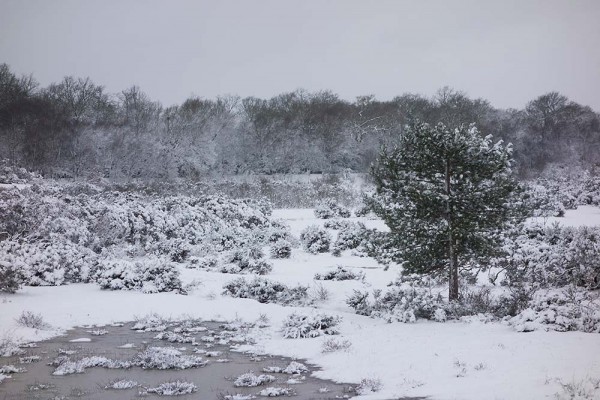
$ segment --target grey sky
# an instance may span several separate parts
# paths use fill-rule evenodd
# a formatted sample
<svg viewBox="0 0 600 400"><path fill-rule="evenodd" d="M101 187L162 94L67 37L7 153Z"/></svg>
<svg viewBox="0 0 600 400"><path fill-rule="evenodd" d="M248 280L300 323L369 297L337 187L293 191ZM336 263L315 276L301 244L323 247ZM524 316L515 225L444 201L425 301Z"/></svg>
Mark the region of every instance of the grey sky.
<svg viewBox="0 0 600 400"><path fill-rule="evenodd" d="M192 94L210 98L223 94L266 97L300 88L310 91L328 89L351 101L357 95L372 94L383 100L408 92L431 95L439 88L446 85L489 100L497 107L523 107L528 100L551 90L557 90L574 100L600 111L600 1L596 0L396 1L311 0L167 1L0 0L0 61L8 64L18 73L32 73L44 86L67 75L89 77L114 93L136 83L153 98L167 105L181 102Z"/></svg>

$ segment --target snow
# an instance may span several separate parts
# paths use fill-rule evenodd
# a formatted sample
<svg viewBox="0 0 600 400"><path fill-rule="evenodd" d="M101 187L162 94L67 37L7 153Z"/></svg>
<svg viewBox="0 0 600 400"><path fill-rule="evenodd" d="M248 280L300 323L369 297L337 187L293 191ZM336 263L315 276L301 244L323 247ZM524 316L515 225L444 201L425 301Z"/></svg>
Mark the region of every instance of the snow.
<svg viewBox="0 0 600 400"><path fill-rule="evenodd" d="M532 221L544 224L549 224L558 223L564 226L576 227L585 226L596 226L600 225L600 208L589 205L580 205L576 210L566 210L564 217L537 217L529 219Z"/></svg>
<svg viewBox="0 0 600 400"><path fill-rule="evenodd" d="M318 281L331 293L328 300L316 302L317 310L307 307L286 307L275 304L261 304L253 300L232 298L221 295L223 285L239 276L199 270L182 269L181 279L185 284L195 281L200 282L186 296L173 293L158 293L146 294L134 291L106 291L93 284L74 284L57 287L26 287L13 294L0 295L0 338L11 337L22 342L47 339L75 326L90 325L101 326L127 321L153 313L165 318L177 318L184 315L207 320L231 320L257 321L264 314L268 316L269 324L256 338L256 344L240 346L240 350L247 350L302 359L321 368L315 375L320 378L356 384L367 381L381 383L380 391L363 394L359 399L387 399L405 396L422 396L441 400L530 399L551 398L562 390L561 382L572 382L600 376L600 335L579 332L542 332L517 333L512 327L499 323L485 323L474 318L468 322L449 322L443 323L419 321L413 324L389 323L354 314L344 301L354 289L370 290L384 287L397 276L397 270L392 267L386 272L373 259L351 256L345 251L340 258L327 254L312 255L294 247L291 259L272 259L274 269L266 278L292 286L301 284L314 286L313 276L340 265L365 275L365 281ZM294 312L305 314L322 313L340 317L339 335L301 339L284 339L281 334L282 323ZM322 226L324 220L317 220L312 210L275 210L274 215L286 220L296 238L307 225L316 224ZM571 226L600 224L600 209L583 206L556 220ZM37 330L18 325L15 320L25 310L32 310L43 315L46 322L52 325L53 330ZM352 344L338 351L323 352L323 342L333 337ZM372 227L383 228L383 222L364 218L350 218Z"/></svg>

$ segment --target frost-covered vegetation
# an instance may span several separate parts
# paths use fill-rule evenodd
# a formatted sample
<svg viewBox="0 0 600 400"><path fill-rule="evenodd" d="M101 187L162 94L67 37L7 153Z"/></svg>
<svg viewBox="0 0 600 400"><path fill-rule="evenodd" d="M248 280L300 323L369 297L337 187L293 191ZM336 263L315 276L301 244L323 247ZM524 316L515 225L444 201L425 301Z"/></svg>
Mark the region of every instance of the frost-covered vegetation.
<svg viewBox="0 0 600 400"><path fill-rule="evenodd" d="M330 233L326 230L316 225L310 225L303 230L300 235L300 240L303 246L304 250L310 253L315 254L320 253L324 253L329 251L331 241L331 237Z"/></svg>
<svg viewBox="0 0 600 400"><path fill-rule="evenodd" d="M174 396L185 395L195 393L198 389L196 385L190 382L181 381L177 380L177 381L163 383L155 387L147 388L146 391L147 393L156 394L160 396Z"/></svg>
<svg viewBox="0 0 600 400"><path fill-rule="evenodd" d="M236 378L234 382L234 387L254 387L266 384L275 381L275 377L271 375L264 374L256 375L251 372L240 375Z"/></svg>
<svg viewBox="0 0 600 400"><path fill-rule="evenodd" d="M275 257L289 257L293 240L286 226L270 218L270 208L267 203L253 200L237 200L219 196L190 197L181 195L165 197L148 196L137 193L104 192L91 185L56 187L41 184L22 189L15 188L3 190L0 199L0 231L7 236L0 243L0 291L15 292L21 283L28 285L59 285L78 282L97 282L104 289L132 289L146 292L183 291L179 277L179 266L199 267L199 260L214 259L212 266L221 272L263 274L269 273L272 267L265 257L260 247L271 243Z"/></svg>
<svg viewBox="0 0 600 400"><path fill-rule="evenodd" d="M302 338L311 338L323 335L335 335L339 333L337 325L338 326L341 321L341 317L332 315L318 313L309 315L298 313L293 313L288 315L284 322L281 330L284 338L291 338L295 339Z"/></svg>
<svg viewBox="0 0 600 400"><path fill-rule="evenodd" d="M305 305L309 303L308 294L308 287L304 286L289 287L283 284L259 277L256 277L249 281L244 278L239 278L227 283L224 287L224 294L232 297L254 299L261 303L276 303L284 305Z"/></svg>

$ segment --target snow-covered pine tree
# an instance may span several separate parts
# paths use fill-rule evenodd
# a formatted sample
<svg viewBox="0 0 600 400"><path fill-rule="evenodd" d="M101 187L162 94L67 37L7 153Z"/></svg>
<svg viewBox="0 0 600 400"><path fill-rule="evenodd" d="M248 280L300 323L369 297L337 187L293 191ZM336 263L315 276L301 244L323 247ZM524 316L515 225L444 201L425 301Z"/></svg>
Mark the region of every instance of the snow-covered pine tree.
<svg viewBox="0 0 600 400"><path fill-rule="evenodd" d="M376 192L370 199L371 209L389 225L393 250L391 260L402 263L407 272L426 273L447 269L449 276L449 300L458 299L458 279L459 263L488 256L498 249L501 233L511 220L522 219L522 213L516 212L512 199L519 191L519 185L512 173L511 145L504 146L501 141L493 145L491 136L483 137L473 125L451 129L442 124L433 127L424 123L417 123L407 130L396 147L390 150L384 148L371 171L376 185Z"/></svg>

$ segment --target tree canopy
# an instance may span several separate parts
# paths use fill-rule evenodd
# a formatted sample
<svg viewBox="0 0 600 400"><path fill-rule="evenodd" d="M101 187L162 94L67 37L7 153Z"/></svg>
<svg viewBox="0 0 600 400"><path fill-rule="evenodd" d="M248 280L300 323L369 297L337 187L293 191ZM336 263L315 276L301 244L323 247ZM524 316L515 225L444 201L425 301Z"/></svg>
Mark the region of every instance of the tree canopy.
<svg viewBox="0 0 600 400"><path fill-rule="evenodd" d="M377 192L370 199L371 208L386 222L391 231L392 259L403 264L407 272L425 273L448 270L450 285L449 293L450 299L458 299L458 264L487 257L498 249L502 231L512 221L521 217L513 203L514 195L519 192L519 185L513 175L512 147L500 141L493 143L491 136L482 136L474 125L450 128L443 124L432 126L426 123L416 123L404 132L398 144L391 149L383 149L372 170Z"/></svg>

